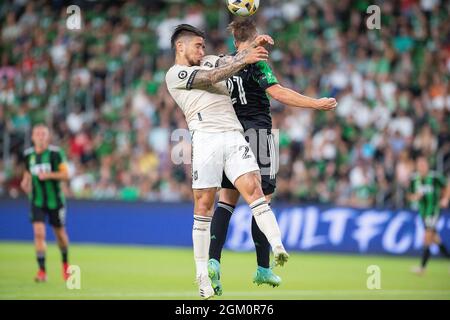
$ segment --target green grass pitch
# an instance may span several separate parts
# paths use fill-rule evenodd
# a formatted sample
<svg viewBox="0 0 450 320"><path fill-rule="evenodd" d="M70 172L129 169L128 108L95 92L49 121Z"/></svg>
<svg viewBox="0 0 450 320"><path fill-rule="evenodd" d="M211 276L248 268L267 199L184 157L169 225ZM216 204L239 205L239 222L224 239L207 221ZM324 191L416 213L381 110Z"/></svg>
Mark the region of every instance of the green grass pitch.
<svg viewBox="0 0 450 320"><path fill-rule="evenodd" d="M47 268L49 279L47 283L34 283L33 278L37 269L32 243L0 242L0 299L199 299L194 281L194 265L191 248L179 249L130 246L113 246L73 244L70 248L70 262L81 267L81 289L68 290L62 278L59 252L54 243L49 244L47 256ZM410 272L410 268L418 263L418 258L375 256L341 255L293 253L286 267L274 269L284 280L280 287L257 286L252 283L252 278L256 265L254 253L239 253L224 251L222 258L222 279L224 295L215 299L291 299L297 300L308 299L450 299L450 263L442 259L431 259L426 275L420 277ZM381 289L367 290L367 267L371 265L378 265L381 270Z"/></svg>

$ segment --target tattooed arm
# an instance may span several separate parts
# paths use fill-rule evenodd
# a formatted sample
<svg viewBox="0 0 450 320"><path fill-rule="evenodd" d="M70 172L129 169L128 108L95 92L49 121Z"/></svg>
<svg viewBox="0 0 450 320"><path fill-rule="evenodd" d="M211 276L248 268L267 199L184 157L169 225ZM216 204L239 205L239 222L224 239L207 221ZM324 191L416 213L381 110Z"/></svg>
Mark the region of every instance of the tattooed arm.
<svg viewBox="0 0 450 320"><path fill-rule="evenodd" d="M226 55L219 58L216 63L216 67L218 67L229 64L233 61L233 56Z"/></svg>
<svg viewBox="0 0 450 320"><path fill-rule="evenodd" d="M229 59L229 63L210 70L196 70L192 73L187 86L188 89L197 88L204 88L226 79L233 75L243 68L245 65L255 63L259 61L266 61L268 57L268 51L260 46L255 48L251 47L244 50Z"/></svg>
<svg viewBox="0 0 450 320"><path fill-rule="evenodd" d="M193 88L204 88L226 79L233 75L243 68L246 64L251 63L249 60L250 53L256 49L246 49L234 56L229 58L229 63L210 70L202 70L194 71L192 75L191 74L192 82L188 87Z"/></svg>

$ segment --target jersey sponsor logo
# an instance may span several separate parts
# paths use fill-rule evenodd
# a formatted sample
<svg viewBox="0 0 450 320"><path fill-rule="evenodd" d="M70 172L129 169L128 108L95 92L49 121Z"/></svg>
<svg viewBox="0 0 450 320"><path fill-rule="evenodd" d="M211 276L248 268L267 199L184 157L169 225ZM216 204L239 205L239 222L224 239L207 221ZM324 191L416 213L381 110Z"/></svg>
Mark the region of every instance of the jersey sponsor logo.
<svg viewBox="0 0 450 320"><path fill-rule="evenodd" d="M419 185L418 188L418 193L423 194L432 193L434 189L432 185Z"/></svg>
<svg viewBox="0 0 450 320"><path fill-rule="evenodd" d="M38 164L30 165L30 170L31 174L36 176L40 174L41 173L47 173L51 172L51 165L48 163L41 163L43 164Z"/></svg>
<svg viewBox="0 0 450 320"><path fill-rule="evenodd" d="M178 77L181 79L185 79L187 76L187 71L183 70L178 73Z"/></svg>

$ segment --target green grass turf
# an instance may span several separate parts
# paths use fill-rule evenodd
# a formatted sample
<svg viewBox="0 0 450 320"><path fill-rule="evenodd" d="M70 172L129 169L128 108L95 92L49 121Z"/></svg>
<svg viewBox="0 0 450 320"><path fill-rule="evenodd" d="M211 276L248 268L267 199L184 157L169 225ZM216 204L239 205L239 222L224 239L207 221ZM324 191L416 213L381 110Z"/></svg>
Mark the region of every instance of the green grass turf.
<svg viewBox="0 0 450 320"><path fill-rule="evenodd" d="M37 267L32 243L0 242L0 299L198 299L196 286L194 282L194 264L191 249L179 249L130 246L72 245L69 252L71 263L81 266L81 290L68 290L62 278L59 252L55 244L49 244L47 259L48 282L36 284L33 280ZM396 257L292 253L288 264L274 271L282 277L284 283L279 287L257 286L252 283L252 277L256 266L254 253L239 253L224 251L222 258L222 281L224 289L223 296L215 299L422 299L450 299L450 263L442 259L431 259L426 275L420 277L410 272L410 268L418 263L418 258ZM366 268L370 265L378 265L381 269L381 290L368 290L366 284L368 276Z"/></svg>

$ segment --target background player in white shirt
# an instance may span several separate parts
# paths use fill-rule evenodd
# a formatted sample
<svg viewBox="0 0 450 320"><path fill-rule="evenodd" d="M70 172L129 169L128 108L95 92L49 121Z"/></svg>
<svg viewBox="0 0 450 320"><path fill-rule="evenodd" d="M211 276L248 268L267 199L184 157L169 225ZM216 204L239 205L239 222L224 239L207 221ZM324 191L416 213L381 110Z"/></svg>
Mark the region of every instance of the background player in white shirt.
<svg viewBox="0 0 450 320"><path fill-rule="evenodd" d="M204 298L211 298L214 294L208 274L207 266L210 237L210 227L216 193L221 184L223 171L249 205L260 229L264 233L272 247L276 265L282 265L287 261L288 256L281 241L281 234L275 217L267 203L261 187L261 176L255 157L243 135L243 129L237 118L224 80L236 73L246 65L268 60L268 52L262 45L273 44L272 38L266 35L258 36L250 47L238 53L224 65L219 65L219 57L209 56L204 60L205 36L203 32L192 26L184 24L177 27L172 35L171 42L176 53L175 64L166 73L166 81L169 92L184 113L192 136L192 173L194 201L193 248L200 294Z"/></svg>

